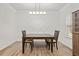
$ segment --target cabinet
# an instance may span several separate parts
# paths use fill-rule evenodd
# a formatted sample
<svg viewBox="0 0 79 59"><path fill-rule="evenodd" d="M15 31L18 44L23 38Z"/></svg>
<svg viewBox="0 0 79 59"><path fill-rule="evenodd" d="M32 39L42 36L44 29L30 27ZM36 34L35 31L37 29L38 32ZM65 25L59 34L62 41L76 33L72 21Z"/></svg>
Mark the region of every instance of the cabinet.
<svg viewBox="0 0 79 59"><path fill-rule="evenodd" d="M72 38L73 50L73 55L78 56L79 56L79 10L78 10L72 13Z"/></svg>

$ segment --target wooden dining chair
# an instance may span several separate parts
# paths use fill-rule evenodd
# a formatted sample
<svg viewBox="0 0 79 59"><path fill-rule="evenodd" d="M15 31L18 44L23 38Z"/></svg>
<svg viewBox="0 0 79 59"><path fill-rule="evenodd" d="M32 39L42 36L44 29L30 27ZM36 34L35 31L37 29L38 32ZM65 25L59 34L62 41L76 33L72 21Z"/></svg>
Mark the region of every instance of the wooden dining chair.
<svg viewBox="0 0 79 59"><path fill-rule="evenodd" d="M58 46L57 41L58 43L59 32L61 31L55 30L54 35L53 44L54 46L55 44L58 51ZM49 46L49 50L50 49L51 39L49 39L46 41L48 46Z"/></svg>
<svg viewBox="0 0 79 59"><path fill-rule="evenodd" d="M29 43L31 47L31 52L33 48L33 40L31 39L26 39L27 35L26 37L26 31L24 29L22 32L22 42L24 45L25 47L25 42L27 47L27 43ZM23 47L22 47L23 49L25 48ZM24 51L23 52L24 54Z"/></svg>

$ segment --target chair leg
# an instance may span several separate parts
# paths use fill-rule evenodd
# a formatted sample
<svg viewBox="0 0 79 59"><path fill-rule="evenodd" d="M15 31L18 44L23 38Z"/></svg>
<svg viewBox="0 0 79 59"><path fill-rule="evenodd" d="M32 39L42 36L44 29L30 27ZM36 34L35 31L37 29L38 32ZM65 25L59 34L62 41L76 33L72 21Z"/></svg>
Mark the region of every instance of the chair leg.
<svg viewBox="0 0 79 59"><path fill-rule="evenodd" d="M53 43L51 43L51 51L53 54Z"/></svg>
<svg viewBox="0 0 79 59"><path fill-rule="evenodd" d="M45 39L46 45L46 49L48 45L48 43Z"/></svg>
<svg viewBox="0 0 79 59"><path fill-rule="evenodd" d="M32 42L31 44L31 52L32 50Z"/></svg>
<svg viewBox="0 0 79 59"><path fill-rule="evenodd" d="M58 45L56 41L56 47L58 51Z"/></svg>
<svg viewBox="0 0 79 59"><path fill-rule="evenodd" d="M33 49L33 41L31 44L31 53Z"/></svg>
<svg viewBox="0 0 79 59"><path fill-rule="evenodd" d="M54 46L55 48L55 43L53 44Z"/></svg>
<svg viewBox="0 0 79 59"><path fill-rule="evenodd" d="M48 48L50 51L50 43L48 43Z"/></svg>
<svg viewBox="0 0 79 59"><path fill-rule="evenodd" d="M27 46L27 43L24 44Z"/></svg>
<svg viewBox="0 0 79 59"><path fill-rule="evenodd" d="M32 43L30 43L31 49L32 52Z"/></svg>

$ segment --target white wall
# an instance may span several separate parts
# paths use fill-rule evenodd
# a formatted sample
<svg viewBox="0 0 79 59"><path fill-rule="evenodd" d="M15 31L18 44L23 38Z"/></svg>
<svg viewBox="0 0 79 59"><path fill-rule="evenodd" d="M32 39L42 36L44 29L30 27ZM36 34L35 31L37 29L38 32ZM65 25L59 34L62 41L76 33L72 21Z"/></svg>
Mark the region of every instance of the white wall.
<svg viewBox="0 0 79 59"><path fill-rule="evenodd" d="M67 35L67 26L65 25L69 24L68 25L72 24L72 12L73 12L79 9L79 4L75 3L71 3L73 4L68 4L65 6L63 6L65 7L61 9L59 13L60 15L60 31L61 29L60 37L60 41L64 44L68 46L68 47L72 49L72 39L68 38Z"/></svg>
<svg viewBox="0 0 79 59"><path fill-rule="evenodd" d="M16 14L17 28L16 26L17 32L17 39L20 40L21 40L21 32L22 30L26 30L28 34L29 33L49 33L53 34L53 33L55 29L59 29L59 16L57 12L56 11L52 11L48 12L48 10L46 15L30 15L28 11L17 11Z"/></svg>
<svg viewBox="0 0 79 59"><path fill-rule="evenodd" d="M8 4L0 4L0 50L11 44L15 41L17 40L14 38L16 38L15 35L15 10Z"/></svg>

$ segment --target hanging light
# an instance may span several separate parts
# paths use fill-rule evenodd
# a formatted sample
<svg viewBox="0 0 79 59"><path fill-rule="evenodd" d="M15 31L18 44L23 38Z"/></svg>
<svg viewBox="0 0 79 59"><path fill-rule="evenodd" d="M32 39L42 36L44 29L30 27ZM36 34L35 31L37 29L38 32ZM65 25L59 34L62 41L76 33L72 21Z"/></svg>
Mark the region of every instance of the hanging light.
<svg viewBox="0 0 79 59"><path fill-rule="evenodd" d="M39 14L37 15L42 14L46 14L46 11L41 11L40 8L40 3L39 6L39 10L40 11L36 10L36 2L35 5L35 11L29 11L29 14Z"/></svg>
<svg viewBox="0 0 79 59"><path fill-rule="evenodd" d="M44 11L29 11L29 14L46 14L46 12Z"/></svg>

